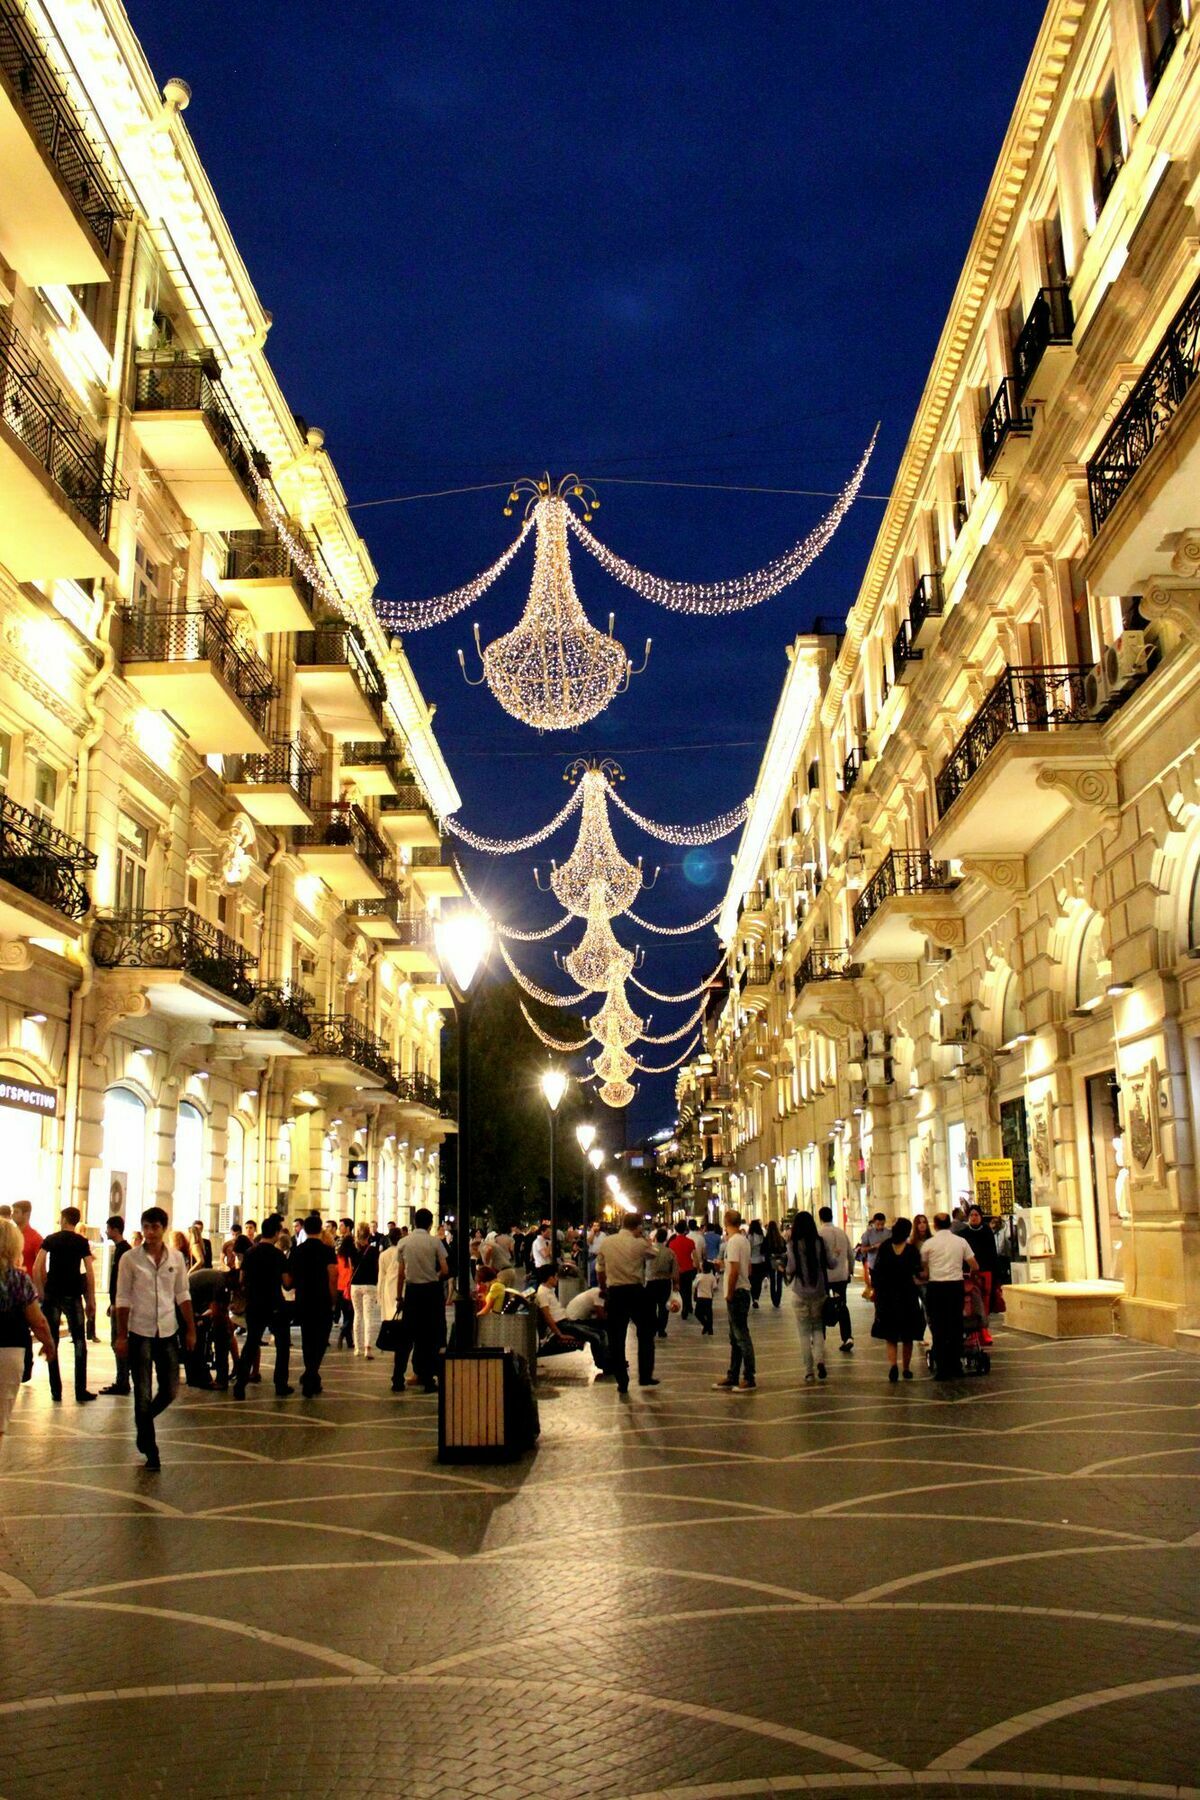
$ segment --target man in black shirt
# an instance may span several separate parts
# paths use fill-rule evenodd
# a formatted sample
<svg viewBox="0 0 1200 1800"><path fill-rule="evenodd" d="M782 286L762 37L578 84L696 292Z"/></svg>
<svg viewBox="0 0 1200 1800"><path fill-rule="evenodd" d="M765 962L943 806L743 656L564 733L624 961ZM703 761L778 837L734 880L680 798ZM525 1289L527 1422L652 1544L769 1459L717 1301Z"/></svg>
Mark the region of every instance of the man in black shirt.
<svg viewBox="0 0 1200 1800"><path fill-rule="evenodd" d="M87 1390L87 1330L95 1330L95 1291L94 1268L89 1241L77 1230L81 1216L77 1207L66 1207L60 1213L60 1230L45 1237L34 1264L33 1281L42 1296L42 1307L53 1338L57 1345L61 1320L65 1315L73 1344L75 1395L77 1403L89 1402L98 1397ZM52 1400L62 1402L61 1364L56 1356L48 1365Z"/></svg>
<svg viewBox="0 0 1200 1800"><path fill-rule="evenodd" d="M282 1283L288 1265L276 1242L282 1223L278 1215L269 1215L264 1220L258 1237L244 1257L241 1274L244 1299L246 1336L235 1370L233 1393L235 1400L244 1400L246 1383L253 1370L265 1331L271 1330L275 1342L275 1393L283 1398L295 1391L288 1383L290 1355L290 1323L283 1300Z"/></svg>
<svg viewBox="0 0 1200 1800"><path fill-rule="evenodd" d="M121 1259L128 1251L130 1247L124 1236L124 1219L119 1215L113 1215L106 1222L106 1235L113 1248L113 1253L109 1276L109 1295L108 1316L111 1322L110 1331L116 1365L113 1382L100 1390L101 1394L117 1396L130 1396L131 1388L127 1357L116 1357L117 1326L115 1304L117 1273Z"/></svg>
<svg viewBox="0 0 1200 1800"><path fill-rule="evenodd" d="M322 1392L320 1368L328 1343L335 1308L338 1298L336 1253L321 1239L322 1223L319 1215L313 1213L304 1222L304 1241L292 1249L287 1264L287 1283L296 1291L295 1311L300 1328L304 1371L301 1386L306 1399Z"/></svg>
<svg viewBox="0 0 1200 1800"><path fill-rule="evenodd" d="M201 1388L228 1387L232 1344L232 1327L229 1309L233 1276L227 1268L216 1269L203 1266L190 1271L188 1279L196 1330L196 1346L184 1359L188 1385ZM210 1350L216 1373L215 1385L209 1370Z"/></svg>

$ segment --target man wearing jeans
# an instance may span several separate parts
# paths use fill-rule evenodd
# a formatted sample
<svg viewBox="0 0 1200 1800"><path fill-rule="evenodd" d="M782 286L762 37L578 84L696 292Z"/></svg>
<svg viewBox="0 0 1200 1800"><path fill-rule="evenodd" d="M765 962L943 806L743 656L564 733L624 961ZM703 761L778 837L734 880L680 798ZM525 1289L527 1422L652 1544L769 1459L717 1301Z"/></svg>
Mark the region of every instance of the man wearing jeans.
<svg viewBox="0 0 1200 1800"><path fill-rule="evenodd" d="M756 1389L756 1370L755 1353L748 1322L751 1305L751 1248L748 1238L741 1232L741 1213L731 1210L724 1213L725 1238L724 1249L725 1288L730 1344L730 1361L727 1376L713 1384L714 1388L745 1393Z"/></svg>
<svg viewBox="0 0 1200 1800"><path fill-rule="evenodd" d="M79 1231L80 1210L68 1205L60 1214L60 1230L46 1236L37 1254L32 1279L42 1298L42 1308L53 1339L57 1346L61 1319L65 1316L73 1345L75 1398L78 1404L94 1400L97 1396L87 1390L87 1337L95 1328L95 1288L94 1265L88 1240ZM52 1400L61 1402L63 1393L60 1360L55 1356L48 1364Z"/></svg>
<svg viewBox="0 0 1200 1800"><path fill-rule="evenodd" d="M176 1398L179 1382L179 1343L176 1308L184 1321L184 1349L190 1354L195 1348L196 1336L185 1261L181 1252L166 1247L163 1239L169 1216L161 1208L153 1207L142 1213L143 1243L123 1256L118 1272L116 1295L117 1337L114 1348L118 1357L127 1357L132 1384L137 1447L145 1458L147 1471L157 1472L160 1466L154 1421Z"/></svg>

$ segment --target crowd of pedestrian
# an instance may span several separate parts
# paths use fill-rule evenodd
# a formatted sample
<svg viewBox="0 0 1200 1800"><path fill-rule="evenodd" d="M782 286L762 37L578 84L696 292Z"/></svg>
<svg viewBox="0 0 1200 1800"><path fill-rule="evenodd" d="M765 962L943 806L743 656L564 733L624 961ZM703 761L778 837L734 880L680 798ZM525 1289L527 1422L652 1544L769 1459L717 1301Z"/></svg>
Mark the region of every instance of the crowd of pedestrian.
<svg viewBox="0 0 1200 1800"><path fill-rule="evenodd" d="M726 1210L722 1228L689 1220L651 1227L636 1213L555 1234L548 1219L526 1229L474 1232L468 1249L478 1313L524 1311L536 1321L542 1355L587 1348L599 1380L612 1380L621 1395L629 1390L628 1335L634 1331L637 1382L644 1389L659 1385L655 1355L673 1316L714 1338L716 1302L725 1306L729 1363L713 1387L744 1396L758 1387L752 1313L766 1300L777 1308L789 1294L805 1383L827 1381L826 1334L836 1329L842 1355L855 1349L849 1298L856 1267L874 1315L870 1334L886 1346L888 1382L911 1381L914 1345L927 1344L931 1374L949 1380L961 1372L965 1295L978 1292L984 1341L992 1311L1002 1310L1004 1267L993 1226L978 1210L889 1220L877 1211L854 1246L828 1206L794 1214L786 1230ZM228 1389L239 1403L260 1380L264 1345L272 1344L274 1394L290 1398L294 1332L299 1334L301 1395L310 1400L322 1394L321 1368L332 1341L366 1361L391 1353L393 1392L436 1392L451 1288L451 1234L421 1208L408 1229L391 1222L383 1232L351 1219L269 1217L230 1234L216 1253L200 1222L171 1232L166 1211L151 1206L128 1241L121 1216L108 1219L107 1305L115 1377L102 1394L132 1398L137 1446L151 1471L160 1467L154 1422L178 1394L181 1369L192 1387ZM42 1238L31 1225L28 1201L0 1209L0 1436L7 1425L18 1387L32 1378L35 1341L47 1362L51 1399L64 1399L59 1343L64 1324L72 1345L75 1401L82 1405L98 1398L87 1386L88 1344L96 1338L96 1264L76 1208L63 1208L58 1230Z"/></svg>

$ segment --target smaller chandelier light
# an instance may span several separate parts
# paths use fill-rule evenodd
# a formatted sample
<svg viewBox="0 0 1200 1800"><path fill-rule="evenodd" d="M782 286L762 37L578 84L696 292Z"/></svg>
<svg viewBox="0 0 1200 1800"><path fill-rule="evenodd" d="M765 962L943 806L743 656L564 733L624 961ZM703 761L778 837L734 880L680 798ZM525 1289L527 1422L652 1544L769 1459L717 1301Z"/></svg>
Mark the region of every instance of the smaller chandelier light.
<svg viewBox="0 0 1200 1800"><path fill-rule="evenodd" d="M635 960L634 953L623 948L616 939L604 902L604 884L598 880L593 885L585 934L576 948L562 958L562 967L582 989L602 993L616 980L625 980L631 973Z"/></svg>
<svg viewBox="0 0 1200 1800"><path fill-rule="evenodd" d="M615 1109L628 1106L637 1093L636 1087L626 1081L603 1083L598 1090L600 1099L608 1106ZM619 1198L619 1203L626 1212L636 1211L635 1207L622 1194Z"/></svg>
<svg viewBox="0 0 1200 1800"><path fill-rule="evenodd" d="M590 1066L602 1082L617 1081L624 1081L637 1065L635 1060L629 1052L614 1045L606 1045L597 1057L593 1058Z"/></svg>
<svg viewBox="0 0 1200 1800"><path fill-rule="evenodd" d="M625 1048L643 1035L645 1023L629 1006L622 983L616 981L608 991L601 1010L586 1021L593 1036L603 1044L615 1043Z"/></svg>
<svg viewBox="0 0 1200 1800"><path fill-rule="evenodd" d="M617 848L607 810L607 799L612 777L620 778L620 772L613 763L591 764L580 760L569 768L566 779L577 779L583 791L582 816L576 845L564 865L551 865L550 886L565 911L587 919L597 883L601 883L604 908L611 919L627 909L645 884L640 859L636 865L629 862Z"/></svg>

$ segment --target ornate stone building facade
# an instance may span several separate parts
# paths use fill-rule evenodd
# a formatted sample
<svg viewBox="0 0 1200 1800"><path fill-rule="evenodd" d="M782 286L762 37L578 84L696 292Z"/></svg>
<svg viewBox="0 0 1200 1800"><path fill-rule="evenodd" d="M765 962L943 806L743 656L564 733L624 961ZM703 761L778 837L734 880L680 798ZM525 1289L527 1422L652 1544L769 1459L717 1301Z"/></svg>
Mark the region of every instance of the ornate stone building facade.
<svg viewBox="0 0 1200 1800"><path fill-rule="evenodd" d="M1170 1345L1200 1325L1195 1129L1200 1110L1200 24L1181 0L1054 0L1045 17L870 558L842 636L796 640L721 922L731 985L702 1062L680 1084L713 1184L762 1217L830 1201L856 1226L877 1204L891 1214L949 1208L969 1195L976 1156L1011 1155L1025 1259L1015 1312L1046 1331L1119 1328Z"/></svg>
<svg viewBox="0 0 1200 1800"><path fill-rule="evenodd" d="M96 1232L111 1209L165 1204L176 1222L220 1229L276 1206L401 1219L437 1194L439 1147L449 1126L438 1083L442 1007L429 918L458 888L439 825L459 801L403 650L381 633L369 601L376 577L320 433L293 417L264 354L270 319L258 300L185 126L186 85L158 87L117 0L0 0L0 1184L3 1199L30 1198L42 1229L71 1201Z"/></svg>

